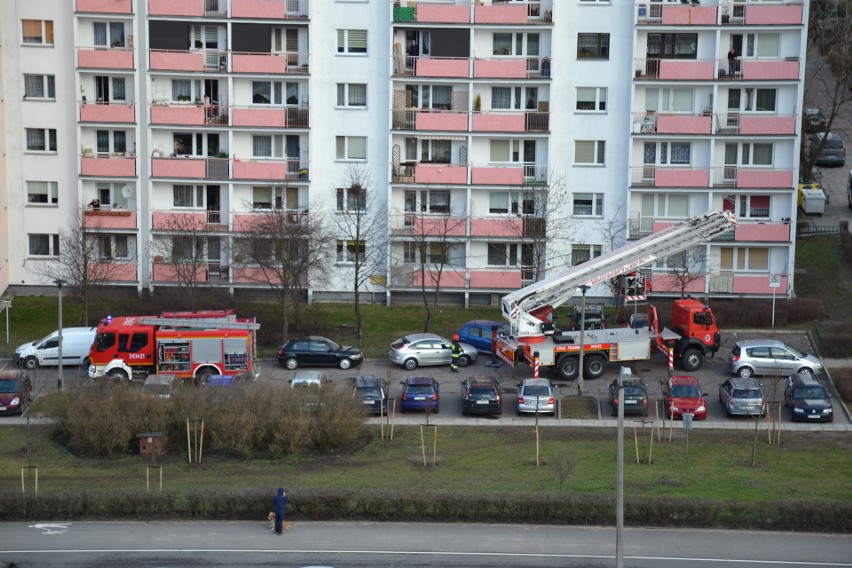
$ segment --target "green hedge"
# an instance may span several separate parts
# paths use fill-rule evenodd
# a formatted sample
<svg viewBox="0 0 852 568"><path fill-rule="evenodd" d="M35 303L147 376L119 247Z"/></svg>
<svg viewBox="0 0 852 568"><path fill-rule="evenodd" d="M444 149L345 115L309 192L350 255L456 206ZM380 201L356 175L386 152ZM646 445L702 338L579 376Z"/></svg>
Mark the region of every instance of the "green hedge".
<svg viewBox="0 0 852 568"><path fill-rule="evenodd" d="M614 497L585 494L538 494L516 495L477 493L360 490L290 489L289 519L315 521L458 522L577 525L611 525L615 524ZM193 490L185 492L104 491L58 492L25 495L18 492L0 492L0 521L30 521L63 519L92 520L122 519L151 520L199 519L208 520L264 520L271 506L272 488L247 488L231 490ZM625 497L625 523L630 526L749 529L841 533L852 533L852 502L789 500L785 501L741 502L669 497L629 497Z"/></svg>

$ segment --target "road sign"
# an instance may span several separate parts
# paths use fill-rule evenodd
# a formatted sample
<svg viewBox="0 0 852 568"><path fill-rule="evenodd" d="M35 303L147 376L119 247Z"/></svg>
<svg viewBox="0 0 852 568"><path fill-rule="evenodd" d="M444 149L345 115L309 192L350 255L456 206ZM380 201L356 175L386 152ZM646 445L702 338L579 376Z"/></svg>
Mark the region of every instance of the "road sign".
<svg viewBox="0 0 852 568"><path fill-rule="evenodd" d="M781 283L781 275L779 274L774 274L769 276L769 287L772 288L779 288Z"/></svg>

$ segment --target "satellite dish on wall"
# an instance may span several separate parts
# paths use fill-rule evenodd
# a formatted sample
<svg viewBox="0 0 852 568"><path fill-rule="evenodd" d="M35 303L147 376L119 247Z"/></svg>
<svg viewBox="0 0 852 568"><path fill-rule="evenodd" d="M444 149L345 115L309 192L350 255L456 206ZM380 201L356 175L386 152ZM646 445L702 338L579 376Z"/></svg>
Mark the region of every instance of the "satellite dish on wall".
<svg viewBox="0 0 852 568"><path fill-rule="evenodd" d="M128 198L132 197L134 192L134 191L133 187L128 185L124 185L121 190L123 197Z"/></svg>

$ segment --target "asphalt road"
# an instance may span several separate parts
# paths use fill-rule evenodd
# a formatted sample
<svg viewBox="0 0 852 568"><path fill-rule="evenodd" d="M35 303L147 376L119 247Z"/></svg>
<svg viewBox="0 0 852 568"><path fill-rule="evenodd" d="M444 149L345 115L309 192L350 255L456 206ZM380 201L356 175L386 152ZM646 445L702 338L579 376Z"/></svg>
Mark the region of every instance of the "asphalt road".
<svg viewBox="0 0 852 568"><path fill-rule="evenodd" d="M614 567L615 532L614 528L517 525L297 522L280 537L270 532L264 522L66 522L59 521L35 524L15 523L0 524L0 562L14 562L22 568L38 566L42 568L171 567L245 566L260 567L446 567ZM722 567L726 568L783 567L852 567L852 536L838 535L707 530L627 529L624 536L624 565L629 568Z"/></svg>

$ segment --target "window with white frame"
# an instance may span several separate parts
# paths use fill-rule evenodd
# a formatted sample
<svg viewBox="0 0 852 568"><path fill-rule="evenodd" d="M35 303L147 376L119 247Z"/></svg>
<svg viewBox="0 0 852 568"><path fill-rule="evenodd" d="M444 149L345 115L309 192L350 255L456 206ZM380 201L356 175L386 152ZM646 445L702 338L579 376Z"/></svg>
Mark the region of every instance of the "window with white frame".
<svg viewBox="0 0 852 568"><path fill-rule="evenodd" d="M690 217L688 196L684 194L643 194L641 198L641 214L643 218L674 219L685 219Z"/></svg>
<svg viewBox="0 0 852 568"><path fill-rule="evenodd" d="M752 146L752 158L751 163L754 165L771 166L773 162L773 143L754 143Z"/></svg>
<svg viewBox="0 0 852 568"><path fill-rule="evenodd" d="M29 128L25 129L26 137L26 151L57 152L57 129Z"/></svg>
<svg viewBox="0 0 852 568"><path fill-rule="evenodd" d="M367 30L362 30L342 29L337 31L337 52L349 54L367 54Z"/></svg>
<svg viewBox="0 0 852 568"><path fill-rule="evenodd" d="M607 87L577 87L576 111L592 111L601 112L606 111Z"/></svg>
<svg viewBox="0 0 852 568"><path fill-rule="evenodd" d="M512 243L487 243L487 266L518 266L518 244Z"/></svg>
<svg viewBox="0 0 852 568"><path fill-rule="evenodd" d="M406 190L404 193L404 209L406 213L412 213L419 212L446 215L450 214L450 190Z"/></svg>
<svg viewBox="0 0 852 568"><path fill-rule="evenodd" d="M299 88L297 82L267 81L252 81L252 104L265 105L280 105L285 104L290 106L299 105Z"/></svg>
<svg viewBox="0 0 852 568"><path fill-rule="evenodd" d="M40 181L26 180L27 200L27 204L35 204L56 205L58 202L58 182L52 181Z"/></svg>
<svg viewBox="0 0 852 568"><path fill-rule="evenodd" d="M337 83L337 107L354 107L361 108L367 106L367 85L359 83Z"/></svg>
<svg viewBox="0 0 852 568"><path fill-rule="evenodd" d="M495 139L490 141L490 163L518 163L521 159L521 140L499 140Z"/></svg>
<svg viewBox="0 0 852 568"><path fill-rule="evenodd" d="M670 145L670 157L669 164L685 165L690 165L691 149L691 143L685 142L672 142Z"/></svg>
<svg viewBox="0 0 852 568"><path fill-rule="evenodd" d="M337 188L337 211L348 211L352 212L359 211L364 211L366 208L367 193L365 188L354 184L351 188Z"/></svg>
<svg viewBox="0 0 852 568"><path fill-rule="evenodd" d="M127 198L122 190L127 184L120 182L97 182L96 186L97 196L101 204L101 208L108 207L123 208L127 207Z"/></svg>
<svg viewBox="0 0 852 568"><path fill-rule="evenodd" d="M594 258L601 256L602 252L602 245L586 244L574 244L571 246L572 266L576 266Z"/></svg>
<svg viewBox="0 0 852 568"><path fill-rule="evenodd" d="M420 161L430 163L440 163L449 164L451 161L451 156L452 148L451 141L447 140L438 140L422 139L420 142Z"/></svg>
<svg viewBox="0 0 852 568"><path fill-rule="evenodd" d="M418 263L419 256L418 252L421 248L420 243L413 241L405 241L403 244L403 264L414 264Z"/></svg>
<svg viewBox="0 0 852 568"><path fill-rule="evenodd" d="M754 107L757 112L776 112L776 89L772 88L759 88L755 90L755 102Z"/></svg>
<svg viewBox="0 0 852 568"><path fill-rule="evenodd" d="M780 33L757 33L757 48L756 53L757 57L775 58L779 57L780 39Z"/></svg>
<svg viewBox="0 0 852 568"><path fill-rule="evenodd" d="M730 194L723 197L723 210L732 212L738 218L766 219L770 217L770 213L771 195Z"/></svg>
<svg viewBox="0 0 852 568"><path fill-rule="evenodd" d="M94 76L96 100L99 103L107 103L113 101L119 101L124 102L126 99L126 85L125 78L121 77L101 76Z"/></svg>
<svg viewBox="0 0 852 568"><path fill-rule="evenodd" d="M173 207L184 207L189 208L193 207L194 186L183 184L175 184L173 187Z"/></svg>
<svg viewBox="0 0 852 568"><path fill-rule="evenodd" d="M603 215L603 206L604 194L600 193L573 193L573 216L592 216L599 217Z"/></svg>
<svg viewBox="0 0 852 568"><path fill-rule="evenodd" d="M747 271L766 272L769 268L769 249L765 247L720 247L721 259L720 268L724 271Z"/></svg>
<svg viewBox="0 0 852 568"><path fill-rule="evenodd" d="M609 44L610 34L606 33L578 33L577 58L602 59L609 59Z"/></svg>
<svg viewBox="0 0 852 568"><path fill-rule="evenodd" d="M280 158L284 156L284 139L282 135L252 135L252 145L253 157L262 158L269 158L271 157Z"/></svg>
<svg viewBox="0 0 852 568"><path fill-rule="evenodd" d="M193 82L188 79L171 79L172 92L171 101L193 101Z"/></svg>
<svg viewBox="0 0 852 568"><path fill-rule="evenodd" d="M28 100L39 99L55 100L55 75L24 74L24 98Z"/></svg>
<svg viewBox="0 0 852 568"><path fill-rule="evenodd" d="M363 261L365 257L365 250L366 246L364 241L348 240L337 240L336 246L337 254L337 262L342 263L354 263L357 261Z"/></svg>
<svg viewBox="0 0 852 568"><path fill-rule="evenodd" d="M493 191L489 193L489 214L509 214L534 215L536 202L535 195L531 192L521 192Z"/></svg>
<svg viewBox="0 0 852 568"><path fill-rule="evenodd" d="M22 22L22 43L32 45L54 45L53 21L47 20L30 20L24 19Z"/></svg>
<svg viewBox="0 0 852 568"><path fill-rule="evenodd" d="M679 88L649 88L645 90L645 110L650 111L688 113L692 113L694 108L695 92L693 88Z"/></svg>
<svg viewBox="0 0 852 568"><path fill-rule="evenodd" d="M293 187L271 186L252 186L252 209L272 209L294 211L299 210L298 195L298 188Z"/></svg>
<svg viewBox="0 0 852 568"><path fill-rule="evenodd" d="M359 136L336 136L336 160L366 160L367 156L367 138Z"/></svg>
<svg viewBox="0 0 852 568"><path fill-rule="evenodd" d="M172 260L179 260L204 259L204 242L201 237L193 236L172 236Z"/></svg>
<svg viewBox="0 0 852 568"><path fill-rule="evenodd" d="M128 236L124 235L98 235L98 250L99 260L119 260L129 258Z"/></svg>
<svg viewBox="0 0 852 568"><path fill-rule="evenodd" d="M540 55L540 34L536 33L526 33L518 32L514 33L502 32L493 33L492 40L492 55L499 56L515 55L516 56L529 56L533 57Z"/></svg>
<svg viewBox="0 0 852 568"><path fill-rule="evenodd" d="M93 22L93 45L97 47L125 48L125 44L124 23L119 21L113 21L109 22Z"/></svg>
<svg viewBox="0 0 852 568"><path fill-rule="evenodd" d="M605 162L605 141L601 140L595 141L577 140L575 143L575 164L592 164L603 165Z"/></svg>
<svg viewBox="0 0 852 568"><path fill-rule="evenodd" d="M59 234L28 234L28 254L31 256L54 257L58 257L60 253L59 248Z"/></svg>
<svg viewBox="0 0 852 568"><path fill-rule="evenodd" d="M491 108L497 110L506 110L512 108L512 87L498 87L496 86L491 88Z"/></svg>
<svg viewBox="0 0 852 568"><path fill-rule="evenodd" d="M97 153L101 155L108 155L111 153L117 153L124 154L127 150L127 139L125 131L96 130L96 139Z"/></svg>

